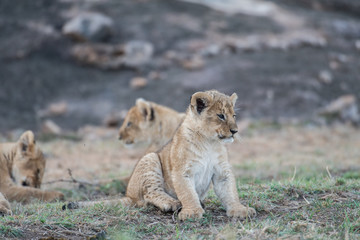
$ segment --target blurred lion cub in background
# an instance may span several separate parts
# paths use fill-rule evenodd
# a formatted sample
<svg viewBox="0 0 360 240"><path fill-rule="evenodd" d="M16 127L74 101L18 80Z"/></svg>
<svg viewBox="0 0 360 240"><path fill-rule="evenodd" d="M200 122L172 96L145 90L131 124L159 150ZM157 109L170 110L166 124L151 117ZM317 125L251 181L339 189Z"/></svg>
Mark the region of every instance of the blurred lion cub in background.
<svg viewBox="0 0 360 240"><path fill-rule="evenodd" d="M119 140L127 147L135 146L144 144L148 146L146 153L153 152L159 149L169 141L173 136L176 130L185 118L185 114L176 111L167 107L140 98L136 100L136 104L129 110L119 131Z"/></svg>

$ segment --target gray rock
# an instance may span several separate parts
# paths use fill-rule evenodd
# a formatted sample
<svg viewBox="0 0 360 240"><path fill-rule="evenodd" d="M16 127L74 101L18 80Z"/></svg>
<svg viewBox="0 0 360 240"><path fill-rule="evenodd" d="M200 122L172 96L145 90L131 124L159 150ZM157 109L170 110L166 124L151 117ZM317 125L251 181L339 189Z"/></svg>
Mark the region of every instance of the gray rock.
<svg viewBox="0 0 360 240"><path fill-rule="evenodd" d="M339 120L345 122L349 122L355 124L356 124L360 123L360 116L357 105L355 96L353 95L345 95L340 97L333 101L322 110L321 109L320 114L324 116L330 120Z"/></svg>
<svg viewBox="0 0 360 240"><path fill-rule="evenodd" d="M360 36L360 24L354 21L338 20L337 20L333 22L333 27L336 33L337 33L346 37L357 38L359 38Z"/></svg>
<svg viewBox="0 0 360 240"><path fill-rule="evenodd" d="M200 54L205 57L213 57L219 55L221 51L221 46L217 44L212 44L206 47L201 50Z"/></svg>
<svg viewBox="0 0 360 240"><path fill-rule="evenodd" d="M135 77L131 79L129 84L132 89L140 89L146 87L148 84L148 80L146 78L142 77Z"/></svg>
<svg viewBox="0 0 360 240"><path fill-rule="evenodd" d="M51 120L48 120L44 121L44 122L42 126L42 131L43 133L47 133L51 134L60 135L62 132L61 128L54 122Z"/></svg>
<svg viewBox="0 0 360 240"><path fill-rule="evenodd" d="M262 40L263 37L258 35L251 35L249 36L236 38L232 38L227 40L225 40L225 46L230 48L233 52L240 51L258 51L264 48Z"/></svg>
<svg viewBox="0 0 360 240"><path fill-rule="evenodd" d="M135 40L134 40L125 44L124 49L125 54L123 60L123 64L128 67L138 67L149 62L151 60L154 50L153 46L151 43L143 41Z"/></svg>
<svg viewBox="0 0 360 240"><path fill-rule="evenodd" d="M82 13L72 19L66 23L63 27L62 32L73 39L79 41L88 41L90 40L95 41L99 41L103 40L107 38L111 35L113 24L112 19L102 14L98 13L86 12L87 13Z"/></svg>
<svg viewBox="0 0 360 240"><path fill-rule="evenodd" d="M51 104L45 109L39 110L37 113L38 117L42 118L46 117L57 116L65 115L68 109L68 104L64 101L59 101L61 102L56 102Z"/></svg>
<svg viewBox="0 0 360 240"><path fill-rule="evenodd" d="M235 38L225 39L225 45L234 51L259 51L265 49L275 49L286 50L303 47L303 46L322 47L326 46L327 42L320 32L308 29L300 29L286 32L281 34L257 34Z"/></svg>
<svg viewBox="0 0 360 240"><path fill-rule="evenodd" d="M355 42L355 46L357 50L360 50L360 40L356 40Z"/></svg>
<svg viewBox="0 0 360 240"><path fill-rule="evenodd" d="M277 35L268 35L266 40L262 43L268 48L273 49L280 49L285 50L297 48L304 46L321 47L326 46L327 42L320 32L314 30L308 29L300 29L298 30L290 31L286 33Z"/></svg>
<svg viewBox="0 0 360 240"><path fill-rule="evenodd" d="M160 80L164 78L164 74L161 73L157 71L151 71L148 75L148 79L153 80Z"/></svg>
<svg viewBox="0 0 360 240"><path fill-rule="evenodd" d="M124 45L96 44L81 44L74 46L71 50L71 55L80 62L85 64L95 66L106 70L113 69L119 69L123 67L134 68L138 68L148 63L152 59L153 51L153 46L150 42L136 41L130 41Z"/></svg>
<svg viewBox="0 0 360 240"><path fill-rule="evenodd" d="M323 71L320 71L318 75L318 79L321 83L330 84L332 82L333 78L331 72L330 72L326 70L321 70Z"/></svg>
<svg viewBox="0 0 360 240"><path fill-rule="evenodd" d="M202 69L204 67L205 63L204 59L199 55L195 55L191 57L182 61L182 63L181 63L184 69L191 70L191 71L196 70Z"/></svg>

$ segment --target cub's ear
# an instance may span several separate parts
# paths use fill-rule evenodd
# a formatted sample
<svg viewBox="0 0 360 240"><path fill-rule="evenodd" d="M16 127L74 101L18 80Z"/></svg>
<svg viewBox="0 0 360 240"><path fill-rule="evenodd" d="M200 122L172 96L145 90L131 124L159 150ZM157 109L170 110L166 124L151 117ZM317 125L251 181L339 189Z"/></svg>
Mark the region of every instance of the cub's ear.
<svg viewBox="0 0 360 240"><path fill-rule="evenodd" d="M211 96L208 93L204 92L197 92L193 94L191 98L191 107L196 110L198 114L202 114L201 113L205 108L209 106L211 100Z"/></svg>
<svg viewBox="0 0 360 240"><path fill-rule="evenodd" d="M36 142L35 140L34 133L31 131L25 131L21 136L18 141L18 144L22 153L25 154L30 154L34 152L35 150L35 146Z"/></svg>
<svg viewBox="0 0 360 240"><path fill-rule="evenodd" d="M151 104L151 103L147 101L142 98L138 98L136 101L136 105L139 109L143 115L145 119L145 120L149 121L153 121L155 117L155 114L154 109Z"/></svg>
<svg viewBox="0 0 360 240"><path fill-rule="evenodd" d="M236 101L238 98L237 94L235 93L233 93L230 97L230 99L232 103L233 106L235 106Z"/></svg>

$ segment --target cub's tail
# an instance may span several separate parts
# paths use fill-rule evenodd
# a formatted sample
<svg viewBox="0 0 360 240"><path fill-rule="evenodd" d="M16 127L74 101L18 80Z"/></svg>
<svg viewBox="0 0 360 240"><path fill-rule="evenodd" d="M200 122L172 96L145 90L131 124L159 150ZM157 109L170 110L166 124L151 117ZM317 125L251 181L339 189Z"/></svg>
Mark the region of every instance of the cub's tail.
<svg viewBox="0 0 360 240"><path fill-rule="evenodd" d="M128 197L124 197L124 198L112 200L101 200L97 201L79 202L70 202L62 206L62 210L71 209L75 209L92 206L98 205L111 206L120 206L127 207L134 206L135 204L132 199Z"/></svg>

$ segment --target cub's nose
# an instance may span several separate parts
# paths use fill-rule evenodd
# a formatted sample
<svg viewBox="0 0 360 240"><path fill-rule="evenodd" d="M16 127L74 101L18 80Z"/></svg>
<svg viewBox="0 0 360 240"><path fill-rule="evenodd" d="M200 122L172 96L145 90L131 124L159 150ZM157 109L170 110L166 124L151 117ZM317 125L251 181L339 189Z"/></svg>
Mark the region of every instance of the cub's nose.
<svg viewBox="0 0 360 240"><path fill-rule="evenodd" d="M120 133L119 136L118 140L122 140L122 135Z"/></svg>
<svg viewBox="0 0 360 240"><path fill-rule="evenodd" d="M26 181L22 181L22 185L21 183L22 186L26 186L26 187L30 185L28 182L29 181L24 180Z"/></svg>
<svg viewBox="0 0 360 240"><path fill-rule="evenodd" d="M233 135L237 133L239 131L235 129L230 129L230 131Z"/></svg>

